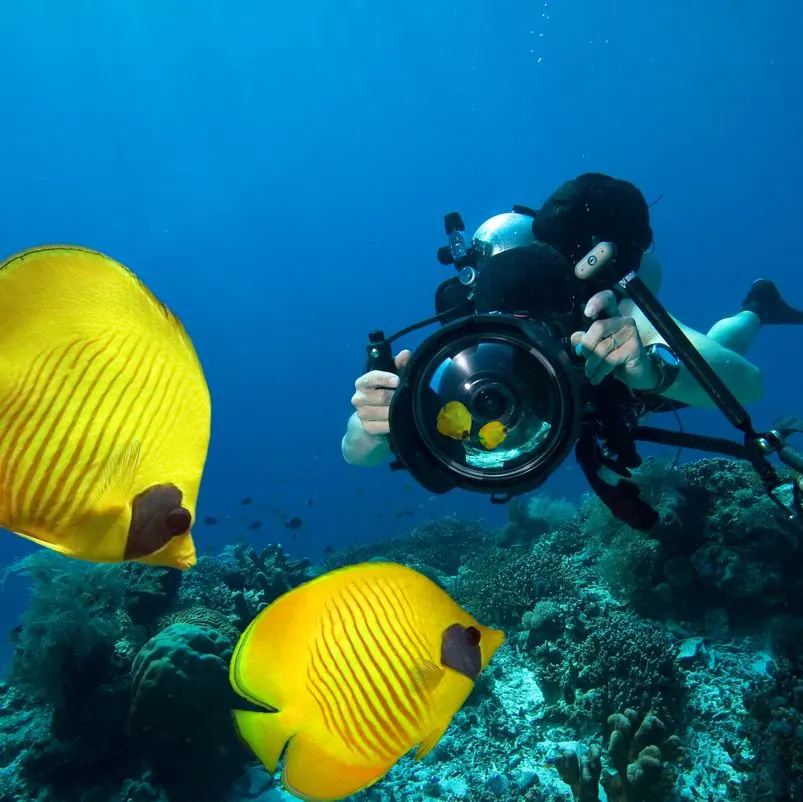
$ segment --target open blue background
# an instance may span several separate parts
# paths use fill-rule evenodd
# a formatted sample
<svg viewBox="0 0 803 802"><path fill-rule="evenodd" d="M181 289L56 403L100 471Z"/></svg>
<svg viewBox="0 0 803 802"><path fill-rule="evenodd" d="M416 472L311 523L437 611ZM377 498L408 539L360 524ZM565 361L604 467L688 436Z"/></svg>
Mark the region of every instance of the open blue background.
<svg viewBox="0 0 803 802"><path fill-rule="evenodd" d="M338 447L369 328L395 329L431 313L433 288L449 273L435 259L445 211L460 210L469 228L516 202L537 207L558 184L583 171L602 171L637 182L649 200L665 195L652 212L657 246L666 273L661 297L682 321L701 329L737 309L752 279L774 277L791 299L803 306L800 260L801 111L803 4L789 0L774 3L677 0L563 0L556 2L424 0L393 3L324 0L290 3L141 0L137 3L27 0L0 9L0 162L0 250L3 255L49 241L80 243L106 252L132 267L184 320L202 357L213 395L213 437L198 514L218 517L219 525L195 530L200 550L249 535L255 543L282 541L293 554L319 556L322 546L400 532L425 517L453 512L497 522L505 515L481 497L456 492L434 500L400 474L348 467ZM801 411L800 330L764 330L751 355L766 373L766 398L753 409L762 425L781 412ZM558 472L547 489L576 498L585 489L573 465ZM729 434L717 413L687 413L686 426ZM0 564L27 552L31 546L7 534L0 544ZM9 584L0 625L12 626L21 603ZM300 515L305 523L294 541L281 516ZM254 516L264 521L256 533L245 528ZM237 503L246 494L256 499L248 509Z"/></svg>

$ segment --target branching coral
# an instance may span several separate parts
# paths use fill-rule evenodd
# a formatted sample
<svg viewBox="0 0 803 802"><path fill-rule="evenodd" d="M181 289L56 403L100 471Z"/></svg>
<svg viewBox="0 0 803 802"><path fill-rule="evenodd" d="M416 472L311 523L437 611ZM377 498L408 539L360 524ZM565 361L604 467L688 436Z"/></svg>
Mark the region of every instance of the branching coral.
<svg viewBox="0 0 803 802"><path fill-rule="evenodd" d="M231 604L242 628L263 608L294 587L311 578L309 561L305 559L293 559L286 554L280 545L269 544L259 551L244 543L239 543L224 553L221 563L221 582L230 592Z"/></svg>
<svg viewBox="0 0 803 802"><path fill-rule="evenodd" d="M682 688L672 640L664 631L621 611L601 612L595 615L576 609L563 633L553 640L541 643L531 651L536 658L535 669L543 691L551 705L546 714L555 720L568 721L577 726L594 726L616 711L629 707L645 710L653 708L666 710L670 714L677 714L682 698Z"/></svg>
<svg viewBox="0 0 803 802"><path fill-rule="evenodd" d="M536 603L544 598L560 596L574 587L576 581L567 561L546 548L542 548L537 544L533 549L519 548L497 551L470 559L460 572L453 588L455 600L468 609L484 623L508 627L519 624L523 613L533 609Z"/></svg>

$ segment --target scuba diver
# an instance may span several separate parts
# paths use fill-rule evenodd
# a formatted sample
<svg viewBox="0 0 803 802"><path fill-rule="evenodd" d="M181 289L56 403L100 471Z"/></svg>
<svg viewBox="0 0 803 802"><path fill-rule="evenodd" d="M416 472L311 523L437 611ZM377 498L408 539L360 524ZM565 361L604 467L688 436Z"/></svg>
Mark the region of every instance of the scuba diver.
<svg viewBox="0 0 803 802"><path fill-rule="evenodd" d="M440 263L454 266L459 274L441 283L435 294L436 315L386 339L380 330L369 334L367 367L355 384L354 409L341 444L346 462L371 467L396 456L391 468L406 468L425 488L438 493L457 487L491 494L494 501L503 501L541 485L572 449L592 488L617 516L639 529L647 529L657 520L628 478L641 461L635 449L635 439L688 445L750 459L771 492L778 484L760 449L793 459L785 437L798 431L798 419L787 418L781 430L758 436L743 408L762 396L762 373L744 357L762 325L803 324L803 313L788 305L770 280L755 281L737 314L716 323L705 335L672 319L655 298L661 283L661 266L649 249L653 243L648 203L633 183L590 172L561 185L536 212L522 205L488 219L467 242L461 217L455 213L444 216L449 244L437 252ZM685 406L718 407L747 438L745 445L658 430L639 425L644 416ZM443 327L415 350L392 355L391 341L435 321Z"/></svg>

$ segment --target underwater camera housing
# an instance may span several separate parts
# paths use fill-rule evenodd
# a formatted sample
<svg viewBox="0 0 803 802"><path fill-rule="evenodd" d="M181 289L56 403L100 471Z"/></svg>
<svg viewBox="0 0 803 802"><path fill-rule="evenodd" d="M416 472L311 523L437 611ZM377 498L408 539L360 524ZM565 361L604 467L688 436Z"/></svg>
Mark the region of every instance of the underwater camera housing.
<svg viewBox="0 0 803 802"><path fill-rule="evenodd" d="M630 472L642 463L635 444L638 440L698 449L749 460L759 474L770 497L792 517L802 516L803 482L799 478L794 490L794 510L785 508L775 492L782 484L768 457L773 453L799 474L803 473L803 456L786 444L789 435L803 431L803 420L786 417L769 432L756 433L748 415L636 273L617 264L615 244L599 241L574 265L532 235L534 211L517 205L512 211L486 221L468 243L459 213L445 215L444 224L449 243L438 251L438 260L457 269L458 276L440 284L435 297L437 314L386 338L381 330L369 333L367 368L396 372L390 344L405 334L436 322L442 325L417 348L402 374L391 404L389 444L395 457L392 469L406 469L426 490L441 494L456 488L487 494L498 504L541 486L573 450L591 488L617 517L635 528L646 531L658 521L657 513L641 498ZM585 378L584 361L572 352L570 334L591 324L582 313L588 299L604 288L633 301L744 439L738 442L639 425L639 419L655 399L634 393L612 376L595 386ZM677 408L663 399L665 409Z"/></svg>
<svg viewBox="0 0 803 802"><path fill-rule="evenodd" d="M421 485L438 494L457 486L478 492L494 494L521 493L540 485L567 456L579 435L582 407L580 378L567 353L539 324L502 315L474 315L448 324L428 338L413 354L391 403L392 450ZM472 421L459 433L444 432L444 412L454 403L467 412ZM483 444L482 429L496 423L505 440L492 448Z"/></svg>

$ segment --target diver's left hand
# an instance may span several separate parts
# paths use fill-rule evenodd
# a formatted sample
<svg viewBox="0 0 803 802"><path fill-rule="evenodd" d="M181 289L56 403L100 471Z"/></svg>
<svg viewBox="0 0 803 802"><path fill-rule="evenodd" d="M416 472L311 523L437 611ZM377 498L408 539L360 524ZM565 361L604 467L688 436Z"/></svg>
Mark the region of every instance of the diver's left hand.
<svg viewBox="0 0 803 802"><path fill-rule="evenodd" d="M650 362L633 317L622 314L613 292L607 290L593 295L586 304L585 316L595 320L586 332L578 331L571 335L571 343L575 350L580 350L586 361L585 373L591 384L598 384L611 373L633 390L649 390L657 386L659 379L655 366ZM605 315L604 319L596 319L601 315Z"/></svg>

